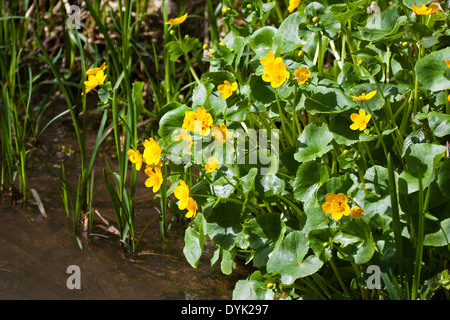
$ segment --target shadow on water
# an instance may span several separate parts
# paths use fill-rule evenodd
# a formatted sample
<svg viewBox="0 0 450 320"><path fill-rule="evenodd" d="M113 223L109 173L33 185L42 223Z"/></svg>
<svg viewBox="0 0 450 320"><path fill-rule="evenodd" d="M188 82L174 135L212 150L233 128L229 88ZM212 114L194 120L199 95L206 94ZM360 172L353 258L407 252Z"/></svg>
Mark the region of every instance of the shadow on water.
<svg viewBox="0 0 450 320"><path fill-rule="evenodd" d="M158 205L159 201L155 202L149 190L144 185L145 178L143 173L138 175L136 194L136 228L140 231L150 220L155 220L145 231L136 254L129 255L118 247L118 237L106 231L100 219L95 219L92 233L81 241L83 249L78 246L72 227L72 222L66 216L58 190L60 183L57 177L39 161L33 160L29 167L27 183L29 187L37 190L46 211L47 218L43 217L37 207L31 201L12 205L9 197L3 197L0 206L0 299L145 299L160 300L164 299L183 300L197 299L210 300L231 299L234 286L237 281L245 277L243 266L238 266L231 276L226 276L217 271L211 273L210 260L215 249L211 243L205 245L204 253L197 269L193 269L186 260L183 253L185 221L176 219L172 213L167 218L169 227L166 237L166 249L162 251L157 211L154 205ZM76 154L69 155L66 151L68 146L76 149L77 144L73 137L70 119L62 119L50 125L36 146L35 154L46 159L56 172L60 172L62 161L68 172L79 172ZM111 202L101 175L106 160L113 161L108 155L112 155L111 147L101 146L99 159L95 163L95 195L94 207L114 225L115 217ZM81 272L81 289L68 289L66 282L72 273L67 273L67 268L72 265L77 265ZM96 121L90 121L89 128L94 140L96 132ZM71 178L76 181L76 176Z"/></svg>

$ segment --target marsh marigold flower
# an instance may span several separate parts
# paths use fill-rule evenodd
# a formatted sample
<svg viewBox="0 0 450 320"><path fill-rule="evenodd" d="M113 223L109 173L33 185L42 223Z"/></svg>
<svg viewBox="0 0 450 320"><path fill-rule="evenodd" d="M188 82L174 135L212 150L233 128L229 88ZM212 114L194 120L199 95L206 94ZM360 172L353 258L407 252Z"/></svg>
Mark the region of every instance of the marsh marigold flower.
<svg viewBox="0 0 450 320"><path fill-rule="evenodd" d="M301 0L289 0L289 4L288 9L289 12L293 12L300 4Z"/></svg>
<svg viewBox="0 0 450 320"><path fill-rule="evenodd" d="M226 99L231 96L233 92L237 90L238 86L237 82L235 82L231 84L230 83L230 82L226 80L225 79L224 84L219 85L217 89L221 93L221 97L224 99Z"/></svg>
<svg viewBox="0 0 450 320"><path fill-rule="evenodd" d="M448 66L446 67L450 67L450 59L446 59L445 62L445 64Z"/></svg>
<svg viewBox="0 0 450 320"><path fill-rule="evenodd" d="M227 140L231 140L232 138L232 134L228 129L225 124L220 124L219 126L213 125L211 127L211 131L212 131L211 135L215 138L216 142L220 145L223 145L226 141Z"/></svg>
<svg viewBox="0 0 450 320"><path fill-rule="evenodd" d="M154 193L158 192L163 182L163 178L161 169L157 167L155 167L153 171L151 167L147 167L144 172L148 175L148 179L145 182L145 186L149 188L152 187L153 189L152 188L153 193Z"/></svg>
<svg viewBox="0 0 450 320"><path fill-rule="evenodd" d="M201 122L201 127L198 127L198 124L194 124L194 132L197 132L204 136L209 135L210 131L210 127L213 123L213 120L211 114L207 112L204 108L200 107L197 108L196 117L196 122Z"/></svg>
<svg viewBox="0 0 450 320"><path fill-rule="evenodd" d="M297 79L297 82L300 84L304 84L307 80L309 77L311 73L310 70L302 66L294 71L294 75Z"/></svg>
<svg viewBox="0 0 450 320"><path fill-rule="evenodd" d="M210 132L210 127L213 122L212 116L202 107L198 107L196 112L192 111L186 111L185 116L183 122L182 128L193 132L197 132L204 136L208 135Z"/></svg>
<svg viewBox="0 0 450 320"><path fill-rule="evenodd" d="M105 62L104 62L101 67L92 68L87 71L86 74L88 76L88 80L84 82L86 90L86 93L90 92L91 90L95 88L99 85L103 85L106 78L106 74L104 74L104 71L107 67Z"/></svg>
<svg viewBox="0 0 450 320"><path fill-rule="evenodd" d="M181 210L187 209L186 208L188 204L189 192L189 188L183 180L179 180L179 184L174 190L174 194L177 199L180 200L178 204L178 208Z"/></svg>
<svg viewBox="0 0 450 320"><path fill-rule="evenodd" d="M87 76L92 75L96 75L97 72L106 70L107 67L106 62L102 62L104 63L100 66L102 67L95 67L90 69L85 73Z"/></svg>
<svg viewBox="0 0 450 320"><path fill-rule="evenodd" d="M336 194L331 193L327 193L325 197L325 203L321 206L324 212L331 215L334 220L340 220L344 215L346 216L350 215L350 208L348 204L348 199L346 195L342 193Z"/></svg>
<svg viewBox="0 0 450 320"><path fill-rule="evenodd" d="M375 96L377 92L376 90L370 92L366 95L367 94L363 93L359 96L355 96L351 95L352 98L358 101L365 101L369 100Z"/></svg>
<svg viewBox="0 0 450 320"><path fill-rule="evenodd" d="M142 165L143 160L142 156L139 151L139 150L130 149L127 153L129 156L130 163L131 162L136 164L136 170L138 170L139 171Z"/></svg>
<svg viewBox="0 0 450 320"><path fill-rule="evenodd" d="M217 157L212 157L208 158L208 164L205 165L205 168L208 173L217 171L218 166L218 161Z"/></svg>
<svg viewBox="0 0 450 320"><path fill-rule="evenodd" d="M185 216L187 218L193 218L196 216L198 208L198 206L195 200L191 197L189 197L188 200L186 208L188 211Z"/></svg>
<svg viewBox="0 0 450 320"><path fill-rule="evenodd" d="M439 11L439 7L437 4L431 3L428 8L425 4L422 4L420 8L414 5L411 8L415 14L416 13L418 15L429 15Z"/></svg>
<svg viewBox="0 0 450 320"><path fill-rule="evenodd" d="M158 165L161 160L160 157L161 157L162 149L158 143L152 138L145 140L143 144L144 146L143 159L146 164L151 165Z"/></svg>
<svg viewBox="0 0 450 320"><path fill-rule="evenodd" d="M361 218L363 213L365 213L365 211L361 208L358 206L354 206L351 210L350 215L354 218L359 218L357 219Z"/></svg>
<svg viewBox="0 0 450 320"><path fill-rule="evenodd" d="M273 52L269 51L266 57L260 59L260 63L265 66L262 77L263 81L269 82L273 88L277 88L281 86L285 81L289 79L290 75L288 71L286 66L281 57L275 58Z"/></svg>
<svg viewBox="0 0 450 320"><path fill-rule="evenodd" d="M367 125L371 118L371 114L366 114L366 112L364 109L360 109L358 114L356 113L352 113L350 117L353 122L354 123L350 125L350 129L354 130L358 130L362 131L366 129Z"/></svg>
<svg viewBox="0 0 450 320"><path fill-rule="evenodd" d="M173 25L177 25L181 24L186 20L188 13L185 13L183 16L168 20L168 21L164 23L166 24Z"/></svg>

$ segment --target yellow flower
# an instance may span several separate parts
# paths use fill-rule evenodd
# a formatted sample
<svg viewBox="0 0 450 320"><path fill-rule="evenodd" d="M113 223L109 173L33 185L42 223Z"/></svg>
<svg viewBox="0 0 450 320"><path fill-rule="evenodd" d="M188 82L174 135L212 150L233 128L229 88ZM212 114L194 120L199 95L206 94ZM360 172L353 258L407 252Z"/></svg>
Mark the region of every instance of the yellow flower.
<svg viewBox="0 0 450 320"><path fill-rule="evenodd" d="M324 212L331 215L334 220L340 220L344 215L346 216L350 215L350 208L348 204L348 200L347 196L342 193L336 194L331 193L327 193L325 197L325 203L321 206Z"/></svg>
<svg viewBox="0 0 450 320"><path fill-rule="evenodd" d="M189 188L183 180L181 180L180 179L179 184L174 190L174 194L177 199L180 200L178 206L179 210L183 210L187 207L188 203L189 193Z"/></svg>
<svg viewBox="0 0 450 320"><path fill-rule="evenodd" d="M160 158L161 156L162 149L158 143L152 138L145 140L143 144L144 146L143 159L146 164L151 165L158 165L161 160Z"/></svg>
<svg viewBox="0 0 450 320"><path fill-rule="evenodd" d="M213 123L212 115L208 113L204 108L200 107L198 107L196 113L196 118L194 126L194 132L198 132L199 133L203 136L205 136L209 135L210 131L210 127Z"/></svg>
<svg viewBox="0 0 450 320"><path fill-rule="evenodd" d="M445 62L445 64L448 66L446 67L450 67L450 59L446 59Z"/></svg>
<svg viewBox="0 0 450 320"><path fill-rule="evenodd" d="M289 4L288 9L289 12L293 12L299 5L301 1L302 0L289 0Z"/></svg>
<svg viewBox="0 0 450 320"><path fill-rule="evenodd" d="M364 101L369 100L375 96L377 92L376 90L370 92L366 95L367 94L363 93L359 96L355 96L351 95L352 98L358 101Z"/></svg>
<svg viewBox="0 0 450 320"><path fill-rule="evenodd" d="M92 75L97 75L95 74L99 71L104 71L107 67L106 62L105 62L100 66L102 67L97 67L89 69L86 73L87 76Z"/></svg>
<svg viewBox="0 0 450 320"><path fill-rule="evenodd" d="M358 206L356 206L352 208L350 214L353 218L359 218L357 219L361 218L363 213L365 213L365 211L361 208Z"/></svg>
<svg viewBox="0 0 450 320"><path fill-rule="evenodd" d="M431 3L428 8L425 4L422 4L420 8L414 5L412 7L413 12L414 12L418 15L429 15L439 11L439 6L433 3Z"/></svg>
<svg viewBox="0 0 450 320"><path fill-rule="evenodd" d="M142 165L143 160L141 155L139 151L138 150L130 149L127 153L129 156L130 163L131 162L136 164L136 170L138 170L139 171Z"/></svg>
<svg viewBox="0 0 450 320"><path fill-rule="evenodd" d="M187 218L194 218L196 215L198 208L198 206L195 200L191 197L189 197L188 200L186 208L188 211L185 216Z"/></svg>
<svg viewBox="0 0 450 320"><path fill-rule="evenodd" d="M177 18L171 19L164 23L166 24L173 25L177 25L181 24L186 20L188 13L186 13L182 16Z"/></svg>
<svg viewBox="0 0 450 320"><path fill-rule="evenodd" d="M193 132L197 132L204 136L210 134L210 127L213 122L212 115L205 111L205 109L201 107L198 107L196 112L192 111L186 111L185 116L183 122L182 128Z"/></svg>
<svg viewBox="0 0 450 320"><path fill-rule="evenodd" d="M351 119L354 123L350 125L350 129L354 130L358 130L362 131L366 129L367 125L371 118L371 114L366 114L366 111L363 109L359 109L359 113L360 114L352 113L350 117Z"/></svg>
<svg viewBox="0 0 450 320"><path fill-rule="evenodd" d="M309 77L311 73L310 70L302 66L294 71L294 76L296 77L299 84L304 84Z"/></svg>
<svg viewBox="0 0 450 320"><path fill-rule="evenodd" d="M86 89L86 93L87 93L99 85L103 85L106 78L106 76L103 71L104 70L100 70L93 74L92 74L88 76L88 80L84 82Z"/></svg>
<svg viewBox="0 0 450 320"><path fill-rule="evenodd" d="M195 111L186 111L182 126L183 129L188 130L193 132L194 130L194 126L197 115Z"/></svg>
<svg viewBox="0 0 450 320"><path fill-rule="evenodd" d="M218 165L218 161L217 157L211 157L209 158L208 159L208 163L209 164L205 165L205 168L208 173L217 171Z"/></svg>
<svg viewBox="0 0 450 320"><path fill-rule="evenodd" d="M235 82L232 84L230 84L230 82L226 80L225 79L224 84L219 85L217 89L221 93L221 97L224 99L226 99L232 95L233 91L236 91L238 87L237 82Z"/></svg>
<svg viewBox="0 0 450 320"><path fill-rule="evenodd" d="M211 134L219 145L223 145L226 141L227 140L231 140L232 138L232 134L227 128L225 124L220 124L220 126L218 126L212 125L211 127L212 133Z"/></svg>
<svg viewBox="0 0 450 320"><path fill-rule="evenodd" d="M273 88L277 88L281 86L285 81L289 79L290 75L287 70L286 66L281 57L275 58L273 52L269 51L266 57L260 59L260 63L265 66L262 77L263 81L270 82Z"/></svg>
<svg viewBox="0 0 450 320"><path fill-rule="evenodd" d="M153 186L153 193L154 193L158 192L163 182L163 179L161 169L157 167L155 167L153 171L151 167L147 167L144 172L148 175L148 179L145 182L145 186L149 188Z"/></svg>

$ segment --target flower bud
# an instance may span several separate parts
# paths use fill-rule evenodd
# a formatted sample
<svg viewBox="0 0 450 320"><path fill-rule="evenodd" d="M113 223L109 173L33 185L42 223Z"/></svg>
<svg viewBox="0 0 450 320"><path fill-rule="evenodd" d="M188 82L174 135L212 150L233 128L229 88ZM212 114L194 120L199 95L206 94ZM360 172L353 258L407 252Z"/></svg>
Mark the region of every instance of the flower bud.
<svg viewBox="0 0 450 320"><path fill-rule="evenodd" d="M205 43L204 45L203 43L203 50L207 50L209 46L209 45Z"/></svg>
<svg viewBox="0 0 450 320"><path fill-rule="evenodd" d="M404 47L407 47L408 45L408 41L407 43L406 41L402 43L403 48Z"/></svg>
<svg viewBox="0 0 450 320"><path fill-rule="evenodd" d="M216 51L215 49L212 49L208 52L211 52L209 53L213 55L217 52Z"/></svg>
<svg viewBox="0 0 450 320"><path fill-rule="evenodd" d="M361 59L359 59L358 64L358 66L361 66L363 62Z"/></svg>
<svg viewBox="0 0 450 320"><path fill-rule="evenodd" d="M324 248L330 245L329 244L328 242L324 242L323 245Z"/></svg>
<svg viewBox="0 0 450 320"><path fill-rule="evenodd" d="M223 9L222 7L222 14L226 14L227 13L229 8L224 7Z"/></svg>
<svg viewBox="0 0 450 320"><path fill-rule="evenodd" d="M344 149L342 153L345 155L347 155L349 152L349 150L345 149L345 151Z"/></svg>
<svg viewBox="0 0 450 320"><path fill-rule="evenodd" d="M169 34L172 35L176 34L175 33L175 30L171 29L173 30L170 30Z"/></svg>
<svg viewBox="0 0 450 320"><path fill-rule="evenodd" d="M252 4L247 4L246 8L247 6L247 9L251 9L252 8Z"/></svg>
<svg viewBox="0 0 450 320"><path fill-rule="evenodd" d="M303 50L299 50L298 55L298 57L302 57L304 55L304 51Z"/></svg>
<svg viewBox="0 0 450 320"><path fill-rule="evenodd" d="M226 43L222 41L223 42L218 43L222 46L226 46Z"/></svg>
<svg viewBox="0 0 450 320"><path fill-rule="evenodd" d="M312 21L315 23L320 19L316 16L312 18Z"/></svg>

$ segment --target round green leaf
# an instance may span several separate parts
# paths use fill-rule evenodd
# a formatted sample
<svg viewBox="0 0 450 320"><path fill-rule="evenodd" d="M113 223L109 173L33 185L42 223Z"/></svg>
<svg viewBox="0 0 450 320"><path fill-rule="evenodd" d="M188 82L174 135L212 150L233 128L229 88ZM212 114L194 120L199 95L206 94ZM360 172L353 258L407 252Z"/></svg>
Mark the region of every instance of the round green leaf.
<svg viewBox="0 0 450 320"><path fill-rule="evenodd" d="M450 115L441 113L433 112L431 112L427 115L428 119L429 125L434 134L439 137L443 137L447 135L450 135Z"/></svg>
<svg viewBox="0 0 450 320"><path fill-rule="evenodd" d="M415 69L419 82L427 89L433 91L439 91L444 90L450 88L450 80L445 77L445 73L448 68L445 63L445 59L450 59L450 47L437 51L431 53L426 56L417 62Z"/></svg>
<svg viewBox="0 0 450 320"><path fill-rule="evenodd" d="M329 130L326 124L323 123L319 125L315 123L309 123L305 128L299 138L299 143L297 152L294 155L294 159L300 162L305 162L310 161L322 156L333 148L330 143L333 139L333 135Z"/></svg>
<svg viewBox="0 0 450 320"><path fill-rule="evenodd" d="M357 264L361 264L369 262L375 251L375 243L369 225L362 219L351 219L346 223L342 223L338 225L339 232L334 236L334 241L341 244L341 246L338 250L338 255L342 260L351 261Z"/></svg>
<svg viewBox="0 0 450 320"><path fill-rule="evenodd" d="M408 171L404 171L400 174L399 185L399 191L404 194L409 194L419 190L419 176L421 176L424 189L428 187L434 179L435 176L434 171L439 160L443 157L446 147L438 145L426 143L422 143L418 144L414 144L409 147L406 152L405 159L408 166Z"/></svg>
<svg viewBox="0 0 450 320"><path fill-rule="evenodd" d="M172 133L176 130L182 128L183 123L186 111L193 110L185 105L182 105L164 114L160 120L159 124L160 126L158 133L160 137L168 142L170 142L172 138Z"/></svg>
<svg viewBox="0 0 450 320"><path fill-rule="evenodd" d="M298 168L294 185L294 197L298 200L303 202L314 196L317 190L321 184L329 179L327 167L321 165L315 161L310 161L304 163Z"/></svg>
<svg viewBox="0 0 450 320"><path fill-rule="evenodd" d="M297 279L313 274L318 271L320 267L322 267L323 263L317 256L313 255L306 256L309 249L309 242L306 236L301 231L294 231L289 233L279 248L274 251L272 255L271 255L267 264L267 272L276 272L280 274L282 283L288 285L293 283Z"/></svg>
<svg viewBox="0 0 450 320"><path fill-rule="evenodd" d="M365 26L358 26L359 31L360 29L361 37L365 40L374 42L382 39L389 36L396 35L402 36L398 31L401 26L406 23L407 19L406 15L399 15L403 12L398 6L394 5L384 11L379 11L369 17Z"/></svg>
<svg viewBox="0 0 450 320"><path fill-rule="evenodd" d="M324 228L322 229L317 229L313 230L308 234L308 238L310 242L310 245L315 254L324 262L330 261L332 254L332 236L328 228Z"/></svg>

